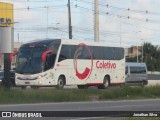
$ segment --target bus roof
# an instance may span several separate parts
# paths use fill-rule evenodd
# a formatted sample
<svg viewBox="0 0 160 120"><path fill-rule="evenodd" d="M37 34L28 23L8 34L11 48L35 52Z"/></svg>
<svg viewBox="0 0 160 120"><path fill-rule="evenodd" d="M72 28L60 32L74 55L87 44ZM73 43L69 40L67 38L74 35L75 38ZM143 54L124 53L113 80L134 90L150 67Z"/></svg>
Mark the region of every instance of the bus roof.
<svg viewBox="0 0 160 120"><path fill-rule="evenodd" d="M120 47L118 46L109 46L105 43L99 43L90 41L86 41L73 39L54 39L47 38L43 39L39 39L30 41L22 45L22 46L30 44L38 43L39 44L45 44L45 45L49 44L54 41L58 41L62 43L61 44L76 45L80 44L81 43L87 44L88 45L97 46L101 46L116 47ZM121 48L123 48L122 46Z"/></svg>
<svg viewBox="0 0 160 120"><path fill-rule="evenodd" d="M35 44L40 46L44 45L48 45L54 42L59 41L60 43L60 39L40 39L36 40L30 41L22 45L23 46L31 45L35 45Z"/></svg>
<svg viewBox="0 0 160 120"><path fill-rule="evenodd" d="M102 46L115 47L120 47L118 46L109 46L105 43L96 42L92 41L94 42L90 41L76 40L77 39L72 40L74 39L62 39L61 43L62 41L62 44L67 44L76 45L82 43L89 45L96 46ZM123 48L122 46L121 48Z"/></svg>

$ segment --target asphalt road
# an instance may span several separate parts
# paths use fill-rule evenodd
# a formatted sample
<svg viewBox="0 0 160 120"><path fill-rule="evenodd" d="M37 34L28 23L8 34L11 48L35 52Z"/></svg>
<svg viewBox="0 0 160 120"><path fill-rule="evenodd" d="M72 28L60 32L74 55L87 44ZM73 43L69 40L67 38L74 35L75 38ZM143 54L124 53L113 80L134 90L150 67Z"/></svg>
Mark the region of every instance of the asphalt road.
<svg viewBox="0 0 160 120"><path fill-rule="evenodd" d="M0 105L0 111L147 111L160 111L160 99L151 99L147 100L128 100L112 101L108 101L102 102L98 101L92 102L72 102L54 103L49 103L31 104L16 104L4 105Z"/></svg>
<svg viewBox="0 0 160 120"><path fill-rule="evenodd" d="M130 111L139 112L140 110L140 113L144 111L157 111L157 112L160 116L160 99L150 99L146 100L130 100L110 101L106 101L102 102L98 101L90 102L69 102L55 103L51 103L31 104L16 104L4 105L0 105L0 111L12 111L12 113L17 111L19 112L23 112L27 111L32 112L42 112L43 115L43 111L49 111L49 114L54 116L57 118L47 118L45 119L66 120L107 120L105 119L112 120L123 120L123 118L114 117L119 115L122 117L126 115L126 112L125 114L121 114L125 111ZM106 117L103 113L112 114ZM60 114L58 113L63 113L61 118L58 115ZM68 117L65 116L67 115L72 115ZM57 112L57 111L61 111L62 112ZM73 112L68 112L68 111L72 111ZM17 120L17 118L13 118L15 119ZM96 115L97 113L98 115L98 116ZM64 117L62 116L65 115ZM84 116L87 115L89 116ZM44 119L43 117L42 120ZM81 116L82 114L82 118Z"/></svg>

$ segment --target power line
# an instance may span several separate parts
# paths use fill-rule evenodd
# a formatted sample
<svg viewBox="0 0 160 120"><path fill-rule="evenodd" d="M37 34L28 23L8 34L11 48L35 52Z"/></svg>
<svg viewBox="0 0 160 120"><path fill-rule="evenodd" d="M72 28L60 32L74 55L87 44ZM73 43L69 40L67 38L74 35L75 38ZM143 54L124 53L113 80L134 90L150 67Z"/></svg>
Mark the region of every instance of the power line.
<svg viewBox="0 0 160 120"><path fill-rule="evenodd" d="M98 4L102 7L110 8L113 9L126 11L131 12L137 13L148 14L156 15L160 15L160 13L158 12L151 11L147 10L139 10L128 8L130 7L126 8L118 7L113 5L107 4L105 5L100 3ZM93 2L89 2L84 0L75 0L81 2L92 5L95 4Z"/></svg>

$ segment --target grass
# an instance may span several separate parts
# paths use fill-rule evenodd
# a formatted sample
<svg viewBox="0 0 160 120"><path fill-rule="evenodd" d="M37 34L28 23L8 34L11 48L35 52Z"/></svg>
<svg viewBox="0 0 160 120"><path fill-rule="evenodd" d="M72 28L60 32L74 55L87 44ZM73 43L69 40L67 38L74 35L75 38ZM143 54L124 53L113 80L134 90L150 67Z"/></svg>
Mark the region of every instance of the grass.
<svg viewBox="0 0 160 120"><path fill-rule="evenodd" d="M87 89L82 90L76 89L65 89L61 90L53 89L26 89L28 90L15 89L7 90L2 87L0 89L0 104L14 104L19 103L17 104L24 103L38 103L57 102L70 102L89 101L99 101L114 100L133 99L142 99L147 98L151 99L156 98L160 98L160 86L153 86L151 87L143 87L145 88L139 87L128 87L116 88L107 90Z"/></svg>

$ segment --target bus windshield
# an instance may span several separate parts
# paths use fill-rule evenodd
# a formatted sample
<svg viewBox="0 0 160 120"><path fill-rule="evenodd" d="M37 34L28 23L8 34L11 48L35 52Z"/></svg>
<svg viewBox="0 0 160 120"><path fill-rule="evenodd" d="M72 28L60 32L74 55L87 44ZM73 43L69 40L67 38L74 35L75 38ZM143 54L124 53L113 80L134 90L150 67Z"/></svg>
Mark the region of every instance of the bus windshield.
<svg viewBox="0 0 160 120"><path fill-rule="evenodd" d="M41 46L37 47L24 47L20 48L17 59L16 70L17 73L24 74L34 74L42 72L44 69L44 65L43 67L41 56L43 52L47 50L46 46Z"/></svg>

